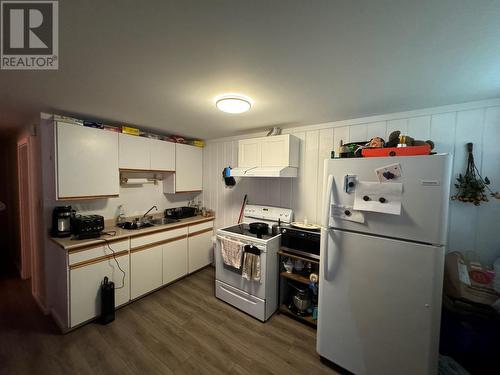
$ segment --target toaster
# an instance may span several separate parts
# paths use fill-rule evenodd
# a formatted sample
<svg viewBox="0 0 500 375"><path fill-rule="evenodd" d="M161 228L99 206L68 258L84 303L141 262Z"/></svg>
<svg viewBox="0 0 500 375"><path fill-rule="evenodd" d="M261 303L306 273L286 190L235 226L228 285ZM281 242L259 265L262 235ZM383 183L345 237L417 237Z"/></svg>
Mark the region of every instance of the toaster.
<svg viewBox="0 0 500 375"><path fill-rule="evenodd" d="M71 227L73 236L78 239L94 238L99 237L101 233L104 229L104 217L100 215L76 215L73 219Z"/></svg>

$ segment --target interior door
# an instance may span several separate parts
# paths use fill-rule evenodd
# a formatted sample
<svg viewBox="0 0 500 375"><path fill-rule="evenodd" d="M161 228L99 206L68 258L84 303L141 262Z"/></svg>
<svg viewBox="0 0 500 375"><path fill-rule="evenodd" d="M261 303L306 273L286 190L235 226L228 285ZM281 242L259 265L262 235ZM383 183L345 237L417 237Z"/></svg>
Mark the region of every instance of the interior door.
<svg viewBox="0 0 500 375"><path fill-rule="evenodd" d="M323 245L321 255L317 349L320 355L356 374L437 374L438 346L444 258L444 248L425 245L335 230L322 230Z"/></svg>

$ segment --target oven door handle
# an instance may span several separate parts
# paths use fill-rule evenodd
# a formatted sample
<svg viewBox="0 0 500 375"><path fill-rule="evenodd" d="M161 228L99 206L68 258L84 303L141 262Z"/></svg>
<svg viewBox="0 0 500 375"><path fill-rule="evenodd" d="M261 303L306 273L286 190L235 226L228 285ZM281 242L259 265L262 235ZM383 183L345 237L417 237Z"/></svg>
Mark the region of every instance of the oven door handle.
<svg viewBox="0 0 500 375"><path fill-rule="evenodd" d="M262 252L260 253L265 253L266 251L266 247L259 245L254 244L246 241L243 241L239 239L225 236L221 235L217 235L217 239L221 241L222 240L227 240L240 243L244 246L246 245L250 245L256 248Z"/></svg>

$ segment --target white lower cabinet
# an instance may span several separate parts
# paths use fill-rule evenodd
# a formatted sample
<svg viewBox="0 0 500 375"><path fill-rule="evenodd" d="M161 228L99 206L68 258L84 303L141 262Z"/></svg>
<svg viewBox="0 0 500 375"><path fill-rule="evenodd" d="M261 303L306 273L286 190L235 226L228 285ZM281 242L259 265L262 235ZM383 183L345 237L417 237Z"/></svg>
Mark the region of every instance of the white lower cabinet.
<svg viewBox="0 0 500 375"><path fill-rule="evenodd" d="M188 241L186 237L167 243L163 245L163 285L167 284L187 274L188 272Z"/></svg>
<svg viewBox="0 0 500 375"><path fill-rule="evenodd" d="M107 276L109 280L115 282L115 308L129 301L129 253L115 257L121 268L125 273L125 280L123 281L123 275L113 258L107 259L90 264L70 269L70 327L74 327L84 322L100 315L101 311L100 289L103 279Z"/></svg>
<svg viewBox="0 0 500 375"><path fill-rule="evenodd" d="M108 245L100 245L70 252L67 259L69 276L69 323L63 322L64 328L73 328L100 315L101 311L100 290L104 277L115 283L115 307L118 307L180 278L211 264L213 253L213 220L205 222L116 241ZM112 256L111 249L116 253L116 261ZM120 267L125 273L124 280ZM118 261L120 268L116 265Z"/></svg>
<svg viewBox="0 0 500 375"><path fill-rule="evenodd" d="M142 249L132 250L130 257L131 265L131 299L133 299L143 295L157 288L162 286L162 257L163 245L151 247Z"/></svg>
<svg viewBox="0 0 500 375"><path fill-rule="evenodd" d="M189 227L188 242L188 272L191 273L212 263L213 249L213 244L212 240L213 234L213 222L206 223L195 225Z"/></svg>

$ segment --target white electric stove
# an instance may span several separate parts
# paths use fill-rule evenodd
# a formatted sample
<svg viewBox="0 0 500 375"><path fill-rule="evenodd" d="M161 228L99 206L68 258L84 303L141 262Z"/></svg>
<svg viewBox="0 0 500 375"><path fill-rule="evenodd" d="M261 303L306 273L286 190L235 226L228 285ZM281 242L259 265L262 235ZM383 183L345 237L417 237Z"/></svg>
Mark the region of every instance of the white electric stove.
<svg viewBox="0 0 500 375"><path fill-rule="evenodd" d="M267 320L278 308L278 258L277 254L280 244L280 234L273 236L270 228L279 221L284 224L290 223L293 218L293 212L289 209L269 206L247 205L244 210L243 223L231 226L217 230L216 261L216 282L215 289L216 297L228 303L262 321ZM261 274L260 281L243 279L241 272L224 264L221 253L221 242L224 238L252 246L260 251ZM268 234L258 235L251 232L249 224L254 222L261 222L269 224Z"/></svg>

